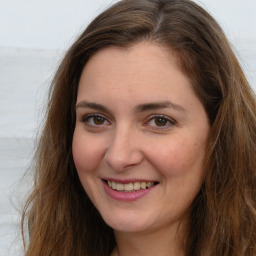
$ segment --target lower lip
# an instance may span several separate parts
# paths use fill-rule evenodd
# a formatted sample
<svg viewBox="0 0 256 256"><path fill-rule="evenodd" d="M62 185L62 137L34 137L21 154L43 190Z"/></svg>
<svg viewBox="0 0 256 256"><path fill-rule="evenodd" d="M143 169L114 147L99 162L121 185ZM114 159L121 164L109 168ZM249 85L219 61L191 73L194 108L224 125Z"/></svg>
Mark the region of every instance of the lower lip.
<svg viewBox="0 0 256 256"><path fill-rule="evenodd" d="M103 181L104 187L105 190L108 195L112 198L116 200L129 202L137 200L143 197L149 193L150 191L156 187L156 185L153 186L147 189L138 190L133 192L123 192L115 190L114 190L111 188Z"/></svg>

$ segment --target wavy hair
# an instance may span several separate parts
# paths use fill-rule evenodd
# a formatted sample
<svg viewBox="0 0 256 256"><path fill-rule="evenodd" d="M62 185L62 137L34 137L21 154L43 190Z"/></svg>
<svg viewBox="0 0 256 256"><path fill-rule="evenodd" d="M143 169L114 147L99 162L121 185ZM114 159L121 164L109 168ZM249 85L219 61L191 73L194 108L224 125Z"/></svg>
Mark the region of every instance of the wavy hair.
<svg viewBox="0 0 256 256"><path fill-rule="evenodd" d="M100 50L109 46L128 47L142 41L148 41L160 46L164 46L175 54L179 68L190 80L195 92L206 110L211 126L204 164L205 180L199 193L192 204L191 216L184 244L185 256L256 256L256 99L230 46L222 30L216 22L206 11L190 0L123 0L115 4L95 18L70 48L65 55L52 82L44 125L34 160L35 177L33 190L24 208L22 219L22 229L26 256L42 255L47 256L108 256L116 245L112 229L106 225L97 211L88 198L79 180L72 156L72 140L75 123L75 107L78 84L82 70L91 56ZM24 232L28 226L29 235Z"/></svg>

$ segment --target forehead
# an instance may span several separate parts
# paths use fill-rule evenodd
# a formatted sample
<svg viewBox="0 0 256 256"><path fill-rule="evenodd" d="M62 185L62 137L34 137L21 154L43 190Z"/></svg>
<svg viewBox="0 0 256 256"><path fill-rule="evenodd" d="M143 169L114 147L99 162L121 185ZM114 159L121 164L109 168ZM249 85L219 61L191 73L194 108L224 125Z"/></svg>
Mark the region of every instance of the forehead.
<svg viewBox="0 0 256 256"><path fill-rule="evenodd" d="M152 61L153 57L155 62L157 59L161 59L161 62L166 62L174 64L175 63L174 52L166 47L157 44L153 42L147 41L141 41L124 47L114 46L109 46L102 49L93 54L86 65L86 66L92 62L96 62L99 58L101 61L110 57L112 61L118 60L125 57L125 63L131 61L142 59L146 61Z"/></svg>
<svg viewBox="0 0 256 256"><path fill-rule="evenodd" d="M82 86L89 90L95 90L100 87L102 91L105 88L119 90L125 87L128 89L136 89L145 87L145 89L153 91L156 86L161 90L161 84L186 84L191 87L189 79L184 75L182 73L176 64L176 59L171 51L150 42L141 42L127 48L113 47L105 48L99 51L90 58L83 70L79 85L79 90Z"/></svg>

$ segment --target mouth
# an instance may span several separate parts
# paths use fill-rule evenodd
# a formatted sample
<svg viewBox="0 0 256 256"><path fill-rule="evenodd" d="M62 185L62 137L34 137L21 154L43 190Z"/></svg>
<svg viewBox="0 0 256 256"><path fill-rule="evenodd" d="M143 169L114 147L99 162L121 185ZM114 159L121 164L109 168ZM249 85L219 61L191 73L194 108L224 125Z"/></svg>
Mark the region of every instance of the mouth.
<svg viewBox="0 0 256 256"><path fill-rule="evenodd" d="M140 181L124 183L116 182L117 181L104 180L104 181L108 186L109 187L114 190L120 192L130 193L135 192L141 190L145 190L150 188L158 184L158 182L144 181Z"/></svg>

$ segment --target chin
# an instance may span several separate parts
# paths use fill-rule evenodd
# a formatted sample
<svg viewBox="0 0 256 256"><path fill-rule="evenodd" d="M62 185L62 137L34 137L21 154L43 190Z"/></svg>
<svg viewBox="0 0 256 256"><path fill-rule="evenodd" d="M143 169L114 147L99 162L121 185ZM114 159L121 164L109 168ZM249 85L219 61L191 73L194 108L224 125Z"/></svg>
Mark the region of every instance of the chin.
<svg viewBox="0 0 256 256"><path fill-rule="evenodd" d="M148 228L153 225L153 221L148 219L148 218L132 212L124 213L115 213L117 214L112 213L111 216L103 216L103 218L107 225L109 225L113 230L121 232L133 233L142 232L149 229Z"/></svg>

